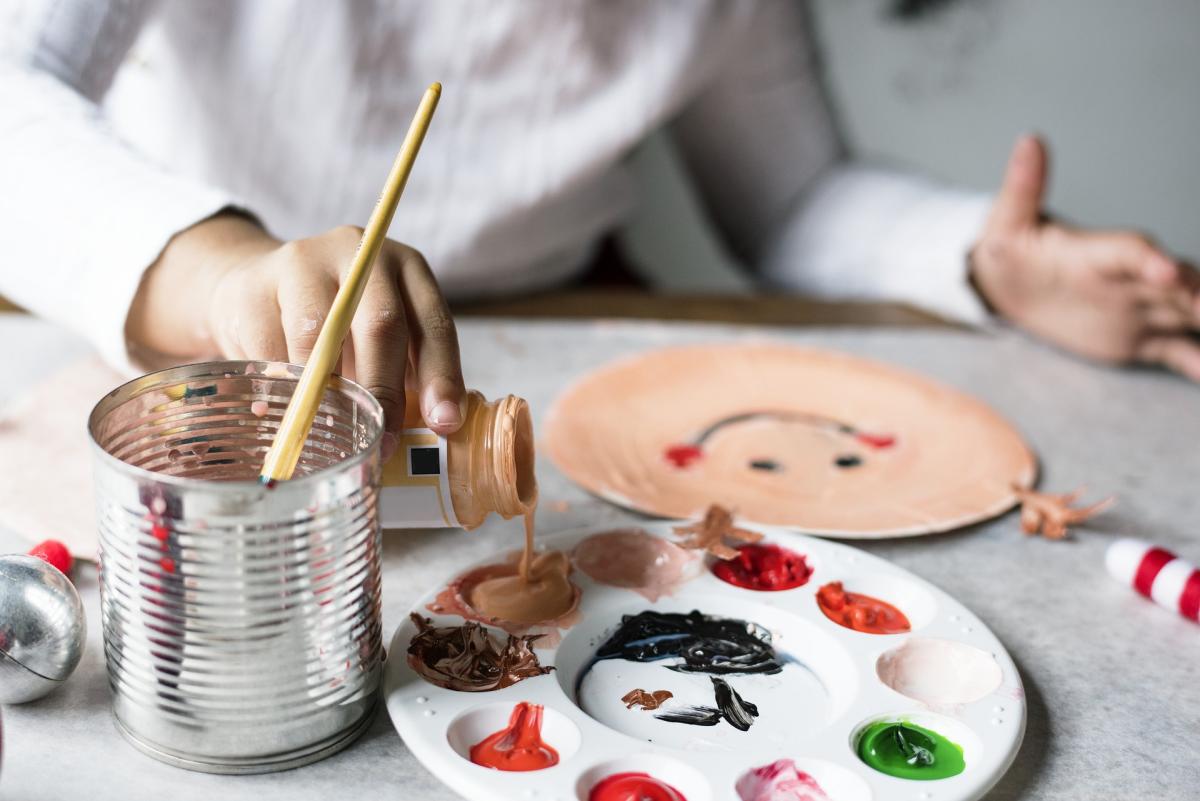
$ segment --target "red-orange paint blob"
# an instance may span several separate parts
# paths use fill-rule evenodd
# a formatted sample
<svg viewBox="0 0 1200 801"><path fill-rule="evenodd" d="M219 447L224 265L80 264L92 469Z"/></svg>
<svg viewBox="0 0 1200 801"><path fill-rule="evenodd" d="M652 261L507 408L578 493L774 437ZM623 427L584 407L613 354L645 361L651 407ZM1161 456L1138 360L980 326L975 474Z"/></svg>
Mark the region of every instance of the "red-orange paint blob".
<svg viewBox="0 0 1200 801"><path fill-rule="evenodd" d="M910 631L911 625L906 616L894 606L882 600L862 594L846 592L840 582L831 582L821 587L817 594L817 602L822 612L831 620L845 627L861 632L875 634L890 634Z"/></svg>
<svg viewBox="0 0 1200 801"><path fill-rule="evenodd" d="M809 579L813 572L807 563L804 555L775 544L761 544L747 543L737 547L738 554L733 559L718 561L712 567L713 574L728 584L756 591L779 591L791 589L804 585Z"/></svg>
<svg viewBox="0 0 1200 801"><path fill-rule="evenodd" d="M507 727L493 734L471 747L469 754L472 763L503 771L531 771L544 769L556 765L560 760L556 750L541 739L543 706L521 701L514 708Z"/></svg>
<svg viewBox="0 0 1200 801"><path fill-rule="evenodd" d="M687 801L682 793L666 783L641 772L625 772L611 775L598 782L589 793L587 801Z"/></svg>

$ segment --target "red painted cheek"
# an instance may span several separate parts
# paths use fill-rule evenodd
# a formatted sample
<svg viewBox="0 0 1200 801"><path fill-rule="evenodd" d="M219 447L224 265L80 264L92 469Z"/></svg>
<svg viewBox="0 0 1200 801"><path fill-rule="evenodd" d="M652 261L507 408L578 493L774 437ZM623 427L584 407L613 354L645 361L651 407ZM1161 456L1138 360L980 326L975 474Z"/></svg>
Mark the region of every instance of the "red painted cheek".
<svg viewBox="0 0 1200 801"><path fill-rule="evenodd" d="M894 446L896 440L895 436L887 434L875 434L860 432L855 437L858 441L877 449L885 449Z"/></svg>
<svg viewBox="0 0 1200 801"><path fill-rule="evenodd" d="M686 468L701 458L703 454L702 450L698 447L693 445L677 445L668 447L663 456L676 467L682 469Z"/></svg>

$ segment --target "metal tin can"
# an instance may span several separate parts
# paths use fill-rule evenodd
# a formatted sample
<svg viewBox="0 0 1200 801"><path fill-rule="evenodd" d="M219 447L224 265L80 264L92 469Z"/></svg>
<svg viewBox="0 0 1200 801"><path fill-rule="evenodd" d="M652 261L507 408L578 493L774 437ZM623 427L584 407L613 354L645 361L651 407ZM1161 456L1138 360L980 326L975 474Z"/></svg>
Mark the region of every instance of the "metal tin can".
<svg viewBox="0 0 1200 801"><path fill-rule="evenodd" d="M281 363L230 361L183 366L146 375L116 389L100 401L89 418L98 524L102 630L115 719L119 729L137 748L165 762L195 770L224 773L269 772L313 762L345 747L368 727L376 707L382 664L380 582L381 532L377 515L382 409L368 391L346 379L332 378L293 479L267 488L257 478L301 369Z"/></svg>

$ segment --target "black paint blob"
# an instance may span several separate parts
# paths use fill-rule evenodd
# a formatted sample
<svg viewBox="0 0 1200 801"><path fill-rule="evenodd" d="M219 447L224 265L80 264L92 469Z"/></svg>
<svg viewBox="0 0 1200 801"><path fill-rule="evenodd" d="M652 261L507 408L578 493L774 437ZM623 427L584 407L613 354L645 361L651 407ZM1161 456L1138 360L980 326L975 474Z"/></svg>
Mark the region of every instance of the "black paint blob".
<svg viewBox="0 0 1200 801"><path fill-rule="evenodd" d="M859 456L851 454L844 455L839 455L834 462L836 466L843 469L856 467L862 465L862 460Z"/></svg>
<svg viewBox="0 0 1200 801"><path fill-rule="evenodd" d="M769 472L775 472L781 469L779 463L769 459L758 459L750 462L749 465L752 469Z"/></svg>
<svg viewBox="0 0 1200 801"><path fill-rule="evenodd" d="M682 663L666 666L678 672L723 675L734 674L779 673L784 665L775 652L769 631L753 622L704 615L695 610L687 614L657 612L648 610L633 616L625 615L619 628L596 651L596 661L617 658L645 663L677 656L683 659Z"/></svg>
<svg viewBox="0 0 1200 801"><path fill-rule="evenodd" d="M713 682L717 708L702 706L686 706L658 713L655 718L669 722L678 722L692 725L713 726L723 719L731 725L741 731L747 731L759 714L757 706L744 700L724 679L717 677L710 677Z"/></svg>
<svg viewBox="0 0 1200 801"><path fill-rule="evenodd" d="M680 660L664 666L676 672L709 674L714 690L715 706L683 706L662 710L654 716L663 721L714 727L723 720L741 731L747 731L759 715L757 706L741 697L723 676L780 673L786 660L775 652L770 632L754 622L705 615L696 610L686 614L657 612L648 610L636 615L623 615L620 627L598 648L593 663L609 659L648 662L670 659ZM576 696L588 670L591 664L580 673L576 683Z"/></svg>

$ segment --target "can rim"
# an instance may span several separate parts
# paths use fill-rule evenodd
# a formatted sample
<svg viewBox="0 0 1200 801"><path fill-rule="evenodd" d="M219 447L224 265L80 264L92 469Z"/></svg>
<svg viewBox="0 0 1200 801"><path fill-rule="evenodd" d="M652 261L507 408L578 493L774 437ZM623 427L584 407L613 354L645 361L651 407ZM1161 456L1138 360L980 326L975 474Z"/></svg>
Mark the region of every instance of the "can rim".
<svg viewBox="0 0 1200 801"><path fill-rule="evenodd" d="M234 492L264 487L258 479L239 479L216 482L156 472L126 462L106 450L96 439L95 428L102 416L108 413L114 403L131 399L141 385L147 390L157 387L168 374L177 373L180 379L201 378L222 378L227 373L239 373L243 376L280 379L285 376L266 374L272 368L286 372L288 377L298 381L303 366L285 362L262 360L222 360L178 365L150 372L120 384L97 401L88 416L87 435L92 452L118 472L137 479L181 487L214 486L218 484ZM300 477L281 482L276 489L287 487L306 488L327 479L330 471L356 467L368 459L379 446L383 432L383 410L377 399L363 386L335 373L331 376L324 392L340 392L350 395L353 402L362 404L377 421L376 431L367 446L343 460ZM261 365L257 375L246 372L249 365Z"/></svg>

